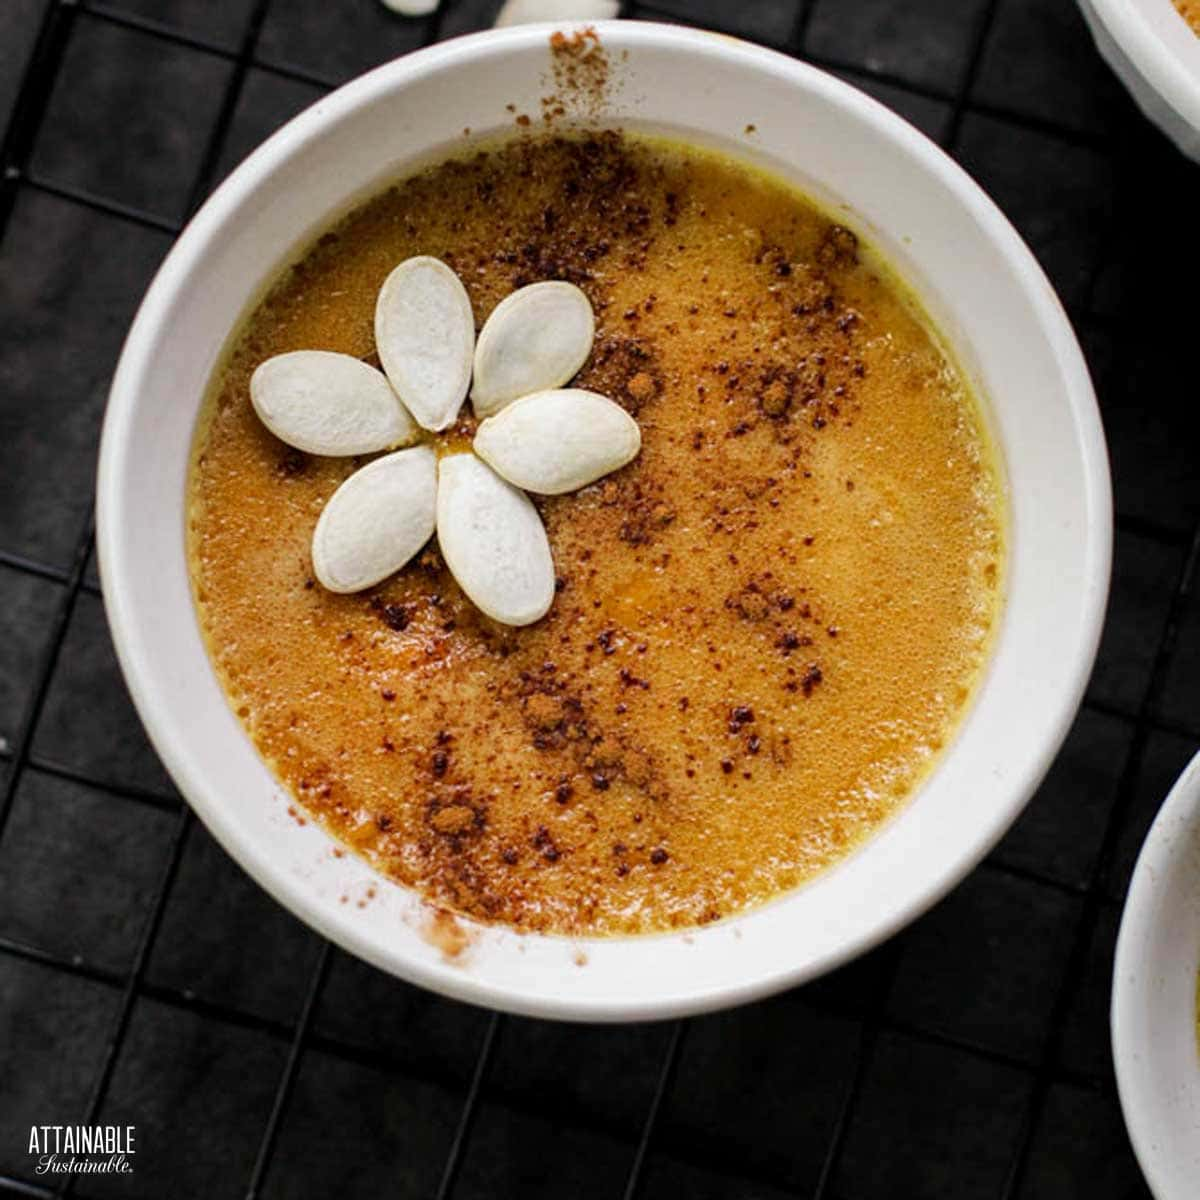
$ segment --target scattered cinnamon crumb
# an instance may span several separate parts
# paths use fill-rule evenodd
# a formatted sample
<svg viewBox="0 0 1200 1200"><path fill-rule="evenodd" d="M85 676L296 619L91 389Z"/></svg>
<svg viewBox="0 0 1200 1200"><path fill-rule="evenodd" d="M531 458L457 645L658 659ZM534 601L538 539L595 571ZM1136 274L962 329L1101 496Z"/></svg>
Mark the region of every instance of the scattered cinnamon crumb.
<svg viewBox="0 0 1200 1200"><path fill-rule="evenodd" d="M817 260L822 266L838 268L854 265L858 260L858 238L852 231L840 225L832 224L828 229L817 251Z"/></svg>
<svg viewBox="0 0 1200 1200"><path fill-rule="evenodd" d="M643 403L654 397L658 388L653 377L645 371L639 371L629 379L626 385L626 391L636 402Z"/></svg>
<svg viewBox="0 0 1200 1200"><path fill-rule="evenodd" d="M552 696L542 693L534 693L523 700L523 710L526 721L532 728L545 732L553 731L561 725L563 720L562 703Z"/></svg>
<svg viewBox="0 0 1200 1200"><path fill-rule="evenodd" d="M596 30L591 25L568 34L556 30L549 39L555 92L541 99L547 122L567 114L568 109L577 116L598 116L605 106L610 84L610 66L607 53Z"/></svg>
<svg viewBox="0 0 1200 1200"><path fill-rule="evenodd" d="M453 805L435 810L430 818L430 822L436 831L445 835L456 836L466 832L475 823L476 817L475 811L467 805Z"/></svg>
<svg viewBox="0 0 1200 1200"><path fill-rule="evenodd" d="M823 673L820 667L815 663L808 666L801 682L803 693L806 697L810 696L817 685L823 681Z"/></svg>
<svg viewBox="0 0 1200 1200"><path fill-rule="evenodd" d="M738 734L744 726L755 721L755 714L749 706L735 706L730 711L728 722L728 729L731 734Z"/></svg>
<svg viewBox="0 0 1200 1200"><path fill-rule="evenodd" d="M447 960L453 961L459 959L471 942L471 935L454 914L444 908L433 908L430 916L423 929L424 938L432 945L439 949Z"/></svg>

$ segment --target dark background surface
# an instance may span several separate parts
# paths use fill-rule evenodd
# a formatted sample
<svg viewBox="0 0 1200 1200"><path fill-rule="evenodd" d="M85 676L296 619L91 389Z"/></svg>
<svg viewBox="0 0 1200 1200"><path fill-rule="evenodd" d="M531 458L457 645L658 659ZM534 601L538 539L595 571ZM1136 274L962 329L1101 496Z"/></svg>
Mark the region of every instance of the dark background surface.
<svg viewBox="0 0 1200 1200"><path fill-rule="evenodd" d="M1163 795L1200 742L1200 603L1195 584L1200 491L1196 436L1200 175L1144 120L1099 60L1071 0L672 0L627 6L627 15L705 23L812 59L892 106L952 152L1000 204L1036 252L1067 306L1094 371L1113 459L1118 514L1112 608L1087 702L1048 781L999 850L930 915L871 955L826 980L739 1011L662 1025L592 1028L496 1017L403 985L332 949L274 904L227 859L182 805L142 734L114 664L91 555L90 510L98 427L119 344L144 288L182 222L219 178L284 119L351 75L431 40L486 26L498 5L490 0L446 0L434 19L395 19L373 0L1 0L0 11L0 349L0 1195L50 1196L26 1151L31 1123L135 1123L139 1149L134 1176L83 1179L74 1195L164 1198L432 1196L640 1196L1105 1200L1146 1196L1117 1108L1106 1025L1113 943L1132 862Z"/></svg>

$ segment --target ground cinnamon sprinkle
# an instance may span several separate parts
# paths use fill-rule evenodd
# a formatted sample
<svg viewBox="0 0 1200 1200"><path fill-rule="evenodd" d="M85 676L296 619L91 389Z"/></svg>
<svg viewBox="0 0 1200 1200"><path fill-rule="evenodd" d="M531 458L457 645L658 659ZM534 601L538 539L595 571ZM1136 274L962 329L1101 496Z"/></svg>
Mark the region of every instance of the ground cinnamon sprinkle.
<svg viewBox="0 0 1200 1200"><path fill-rule="evenodd" d="M440 950L446 959L453 961L459 959L470 944L471 938L469 933L452 912L442 908L433 908L423 928L425 939Z"/></svg>
<svg viewBox="0 0 1200 1200"><path fill-rule="evenodd" d="M552 33L549 40L554 87L554 92L542 99L544 119L551 121L568 114L578 117L595 117L601 114L608 100L611 76L609 57L596 30L590 26L568 34L558 31Z"/></svg>
<svg viewBox="0 0 1200 1200"><path fill-rule="evenodd" d="M435 903L429 934L454 958L467 942L452 913L563 933L621 933L702 924L772 897L835 860L903 801L955 724L986 651L1002 576L997 491L976 420L952 369L908 303L853 234L774 181L700 152L609 131L580 136L520 133L403 181L327 233L256 311L214 390L193 490L192 550L199 609L218 672L259 747L304 808L375 865ZM262 358L291 349L327 348L371 359L374 295L396 261L422 252L450 261L466 284L478 325L512 289L542 279L568 279L585 290L598 316L595 346L575 384L607 393L639 420L644 451L629 467L576 495L536 499L553 547L559 589L549 616L519 631L488 622L461 594L433 545L370 595L335 596L314 585L308 547L316 512L356 464L313 457L292 465L252 415L247 377ZM595 95L607 78L602 45L584 30L555 46L556 82ZM452 435L467 445L473 425L465 419Z"/></svg>

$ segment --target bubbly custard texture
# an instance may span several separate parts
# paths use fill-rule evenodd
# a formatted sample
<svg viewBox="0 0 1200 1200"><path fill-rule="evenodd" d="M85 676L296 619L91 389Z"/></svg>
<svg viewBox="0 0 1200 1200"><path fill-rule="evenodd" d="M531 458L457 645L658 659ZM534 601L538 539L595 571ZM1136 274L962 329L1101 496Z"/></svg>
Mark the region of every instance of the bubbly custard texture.
<svg viewBox="0 0 1200 1200"><path fill-rule="evenodd" d="M411 177L340 222L277 284L238 337L198 430L189 538L199 614L219 676L260 751L309 813L381 869L447 907L486 920L570 934L643 932L708 922L772 898L837 860L902 804L953 732L986 656L1000 601L1004 507L980 416L917 309L853 238L783 183L710 153L628 134L525 137ZM366 595L333 596L314 583L308 546L322 504L362 460L317 460L287 449L258 424L247 395L250 371L270 354L315 347L373 359L372 313L378 288L396 263L413 254L439 255L460 273L479 323L514 288L542 279L569 279L585 289L597 311L597 343L577 382L613 397L639 420L644 450L629 467L577 494L539 501L553 549L560 591L547 618L523 630L497 626L471 607L431 546L397 576ZM469 406L439 447L465 450L471 430Z"/></svg>
<svg viewBox="0 0 1200 1200"><path fill-rule="evenodd" d="M1174 0L1175 6L1196 34L1200 36L1200 0Z"/></svg>

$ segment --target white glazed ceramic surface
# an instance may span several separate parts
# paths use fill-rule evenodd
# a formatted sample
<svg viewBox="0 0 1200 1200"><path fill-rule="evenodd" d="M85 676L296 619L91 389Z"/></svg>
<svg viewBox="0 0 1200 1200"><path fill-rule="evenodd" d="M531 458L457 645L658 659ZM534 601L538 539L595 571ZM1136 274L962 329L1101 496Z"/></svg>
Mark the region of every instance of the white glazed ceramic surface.
<svg viewBox="0 0 1200 1200"><path fill-rule="evenodd" d="M1146 115L1189 157L1200 162L1200 39L1169 0L1078 0L1079 6L1093 34L1098 50Z"/></svg>
<svg viewBox="0 0 1200 1200"><path fill-rule="evenodd" d="M1185 771L1162 806L1138 858L1121 923L1114 964L1111 1021L1114 1060L1122 1108L1137 1157L1157 1200L1194 1200L1200 1188L1200 1062L1196 1026L1197 975L1200 970L1200 754Z"/></svg>
<svg viewBox="0 0 1200 1200"><path fill-rule="evenodd" d="M1101 428L1083 359L1057 300L1031 255L992 203L935 145L866 96L814 68L729 38L643 22L600 25L614 75L604 118L725 148L785 175L830 205L886 254L921 295L985 396L1012 492L1009 593L997 648L972 713L917 798L862 849L812 883L761 910L690 933L630 939L572 940L469 924L470 946L452 962L428 939L428 913L414 894L375 875L352 855L337 858L325 833L287 817L287 801L228 707L207 658L192 608L184 549L184 485L190 438L207 379L240 312L285 260L347 204L438 149L462 144L464 127L480 134L512 127L510 105L535 115L549 86L548 26L527 26L448 42L387 65L323 99L274 136L221 186L181 237L150 289L128 339L111 392L99 473L99 548L108 616L127 681L153 742L188 801L223 845L277 899L341 946L397 975L465 1000L548 1017L626 1021L694 1012L744 1001L819 975L873 945L925 910L975 865L1013 821L1048 766L1074 714L1094 656L1107 592L1111 535L1109 478Z"/></svg>

